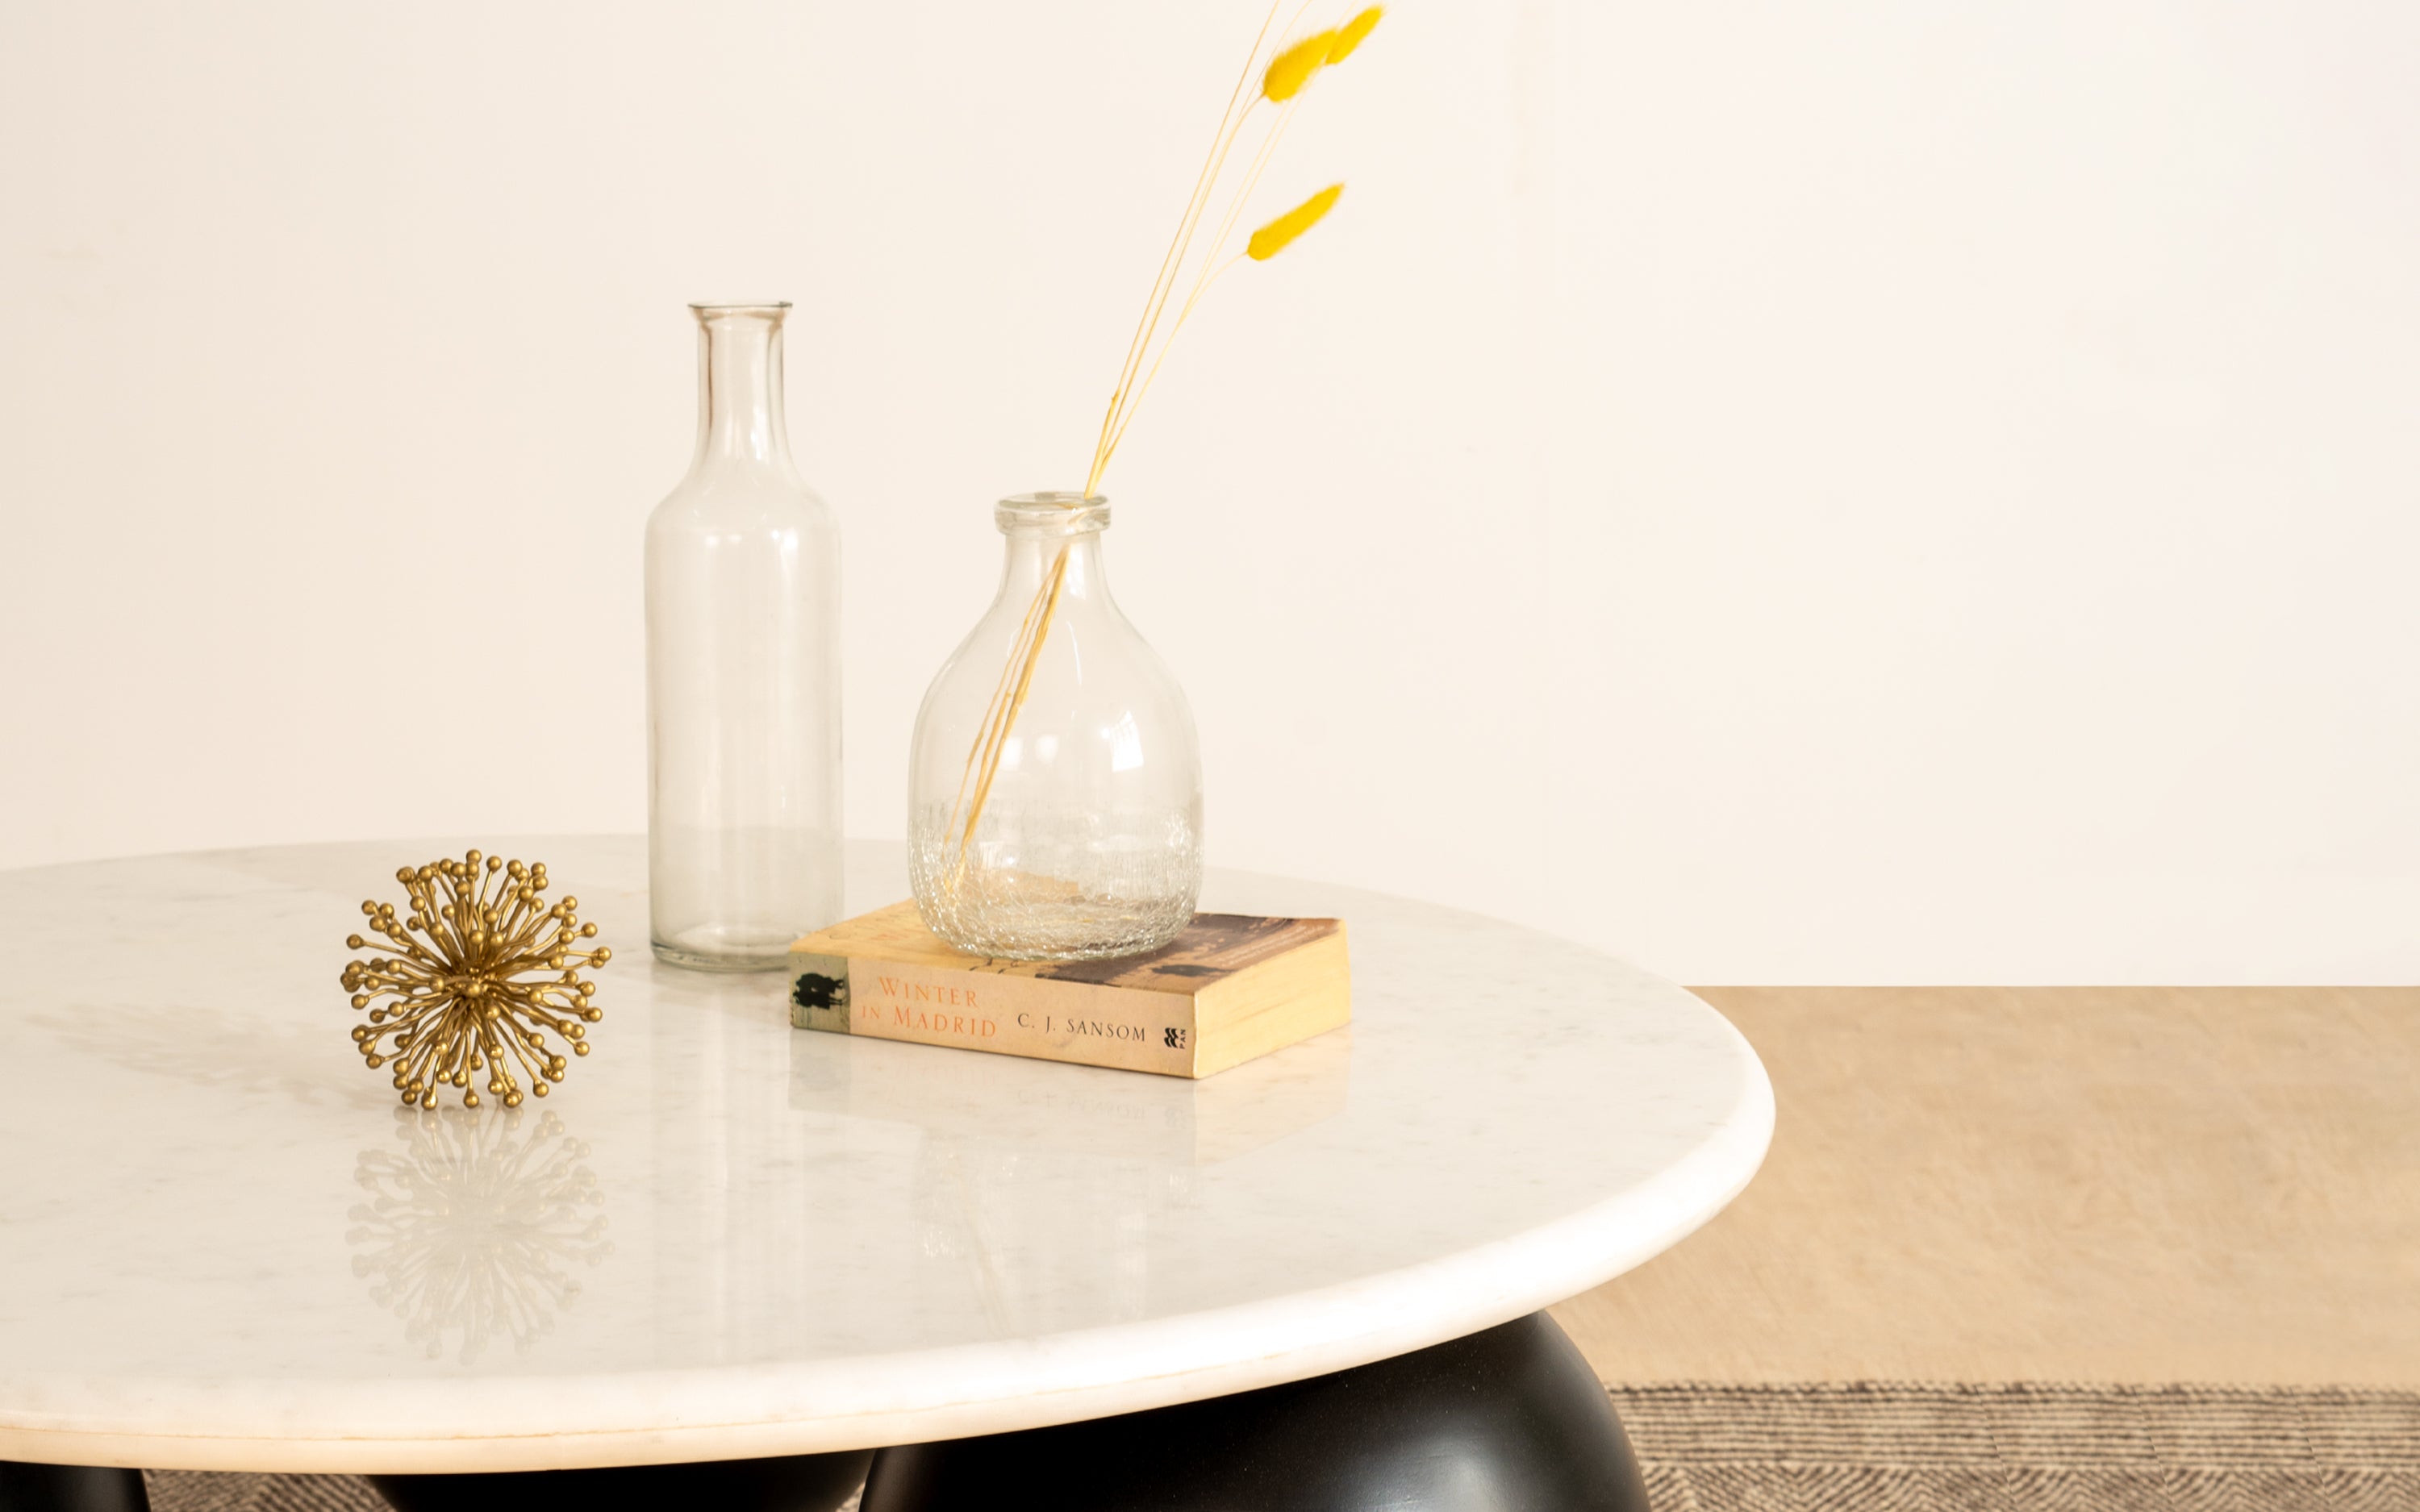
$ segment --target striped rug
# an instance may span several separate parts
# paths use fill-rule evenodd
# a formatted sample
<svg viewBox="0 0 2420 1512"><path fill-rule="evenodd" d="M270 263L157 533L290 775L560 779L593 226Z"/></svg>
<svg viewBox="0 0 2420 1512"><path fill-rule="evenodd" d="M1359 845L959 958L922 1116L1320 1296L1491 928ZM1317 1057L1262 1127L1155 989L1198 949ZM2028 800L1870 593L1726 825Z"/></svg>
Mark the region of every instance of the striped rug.
<svg viewBox="0 0 2420 1512"><path fill-rule="evenodd" d="M1656 1512L2303 1512L2306 1509L2420 1512L2420 1392L2215 1387L1848 1383L1784 1386L1686 1385L1615 1388L1611 1395L1643 1466Z"/></svg>
<svg viewBox="0 0 2420 1512"><path fill-rule="evenodd" d="M1669 1385L1613 1388L1611 1395L1644 1468L1656 1512L2420 1512L2420 1392L2215 1387L1853 1383L1788 1386ZM148 1476L155 1512L385 1512L367 1483L352 1477L169 1473Z"/></svg>

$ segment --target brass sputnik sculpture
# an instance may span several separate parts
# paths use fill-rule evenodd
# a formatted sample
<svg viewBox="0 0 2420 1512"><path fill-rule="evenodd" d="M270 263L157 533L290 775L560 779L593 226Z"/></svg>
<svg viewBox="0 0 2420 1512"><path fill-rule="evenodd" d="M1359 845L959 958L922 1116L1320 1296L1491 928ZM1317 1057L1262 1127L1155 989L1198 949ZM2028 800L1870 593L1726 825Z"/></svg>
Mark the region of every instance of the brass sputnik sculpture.
<svg viewBox="0 0 2420 1512"><path fill-rule="evenodd" d="M404 1103L433 1109L443 1087L462 1088L465 1106L480 1105L471 1078L484 1071L486 1089L512 1108L523 1101L518 1068L541 1098L564 1076L568 1060L549 1049L543 1030L554 1032L577 1057L589 1054L584 1026L603 1017L579 967L602 967L612 957L610 949L574 949L575 941L596 936L597 925L578 922L574 896L547 907L539 897L548 885L546 867L471 852L460 860L443 859L396 872L409 893L409 912L399 916L394 904L365 901L361 908L383 944L350 935L348 948L386 952L348 964L341 978L354 1010L368 1010L368 1023L353 1027L352 1037L371 1069L394 1060L393 1081Z"/></svg>

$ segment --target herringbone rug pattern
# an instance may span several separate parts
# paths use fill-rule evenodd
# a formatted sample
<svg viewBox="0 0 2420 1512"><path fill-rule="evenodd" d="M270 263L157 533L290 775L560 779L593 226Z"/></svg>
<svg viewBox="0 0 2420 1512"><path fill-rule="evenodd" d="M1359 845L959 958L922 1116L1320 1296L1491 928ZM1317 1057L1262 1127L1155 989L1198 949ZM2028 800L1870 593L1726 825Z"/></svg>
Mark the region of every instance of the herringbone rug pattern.
<svg viewBox="0 0 2420 1512"><path fill-rule="evenodd" d="M2195 1387L1850 1383L1782 1386L1667 1385L1615 1389L1611 1395L1643 1465L1656 1512L2303 1512L2306 1509L2420 1512L2420 1393L2360 1390Z"/></svg>
<svg viewBox="0 0 2420 1512"><path fill-rule="evenodd" d="M1657 1512L2420 1512L2420 1392L2276 1388L1850 1383L1782 1386L1673 1384L1613 1389L1612 1396L1642 1463ZM154 1512L386 1512L377 1493L357 1477L167 1473L149 1475Z"/></svg>

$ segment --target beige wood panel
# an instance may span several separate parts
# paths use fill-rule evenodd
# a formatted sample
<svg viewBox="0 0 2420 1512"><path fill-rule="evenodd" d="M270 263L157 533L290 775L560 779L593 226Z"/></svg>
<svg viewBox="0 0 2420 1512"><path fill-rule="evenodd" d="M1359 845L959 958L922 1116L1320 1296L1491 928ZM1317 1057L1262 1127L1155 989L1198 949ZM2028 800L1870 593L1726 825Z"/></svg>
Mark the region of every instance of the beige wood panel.
<svg viewBox="0 0 2420 1512"><path fill-rule="evenodd" d="M1617 1381L1889 1379L2420 1384L2420 989L1704 988L1763 1056L1776 1088L1779 1124L1764 1171L1731 1209L1671 1253L1556 1310L1605 1379Z"/></svg>

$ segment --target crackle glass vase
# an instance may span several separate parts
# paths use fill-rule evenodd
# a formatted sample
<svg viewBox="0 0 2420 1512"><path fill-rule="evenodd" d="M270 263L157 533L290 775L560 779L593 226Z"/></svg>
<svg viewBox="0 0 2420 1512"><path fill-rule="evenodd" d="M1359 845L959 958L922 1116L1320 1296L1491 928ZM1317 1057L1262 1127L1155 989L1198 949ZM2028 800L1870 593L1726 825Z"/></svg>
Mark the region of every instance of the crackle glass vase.
<svg viewBox="0 0 2420 1512"><path fill-rule="evenodd" d="M1192 917L1202 874L1202 793L1198 737L1182 688L1110 597L1102 564L1101 535L1111 516L1105 498L1041 492L1001 501L994 515L1007 544L998 597L929 686L913 733L909 787L910 881L923 919L944 942L970 954L1021 960L1078 960L1138 954L1168 943Z"/></svg>
<svg viewBox="0 0 2420 1512"><path fill-rule="evenodd" d="M644 554L649 753L649 866L652 948L662 961L716 971L774 969L783 964L791 942L842 917L839 529L831 509L802 484L788 451L783 397L782 327L788 304L692 305L701 332L700 426L690 472L647 519Z"/></svg>

